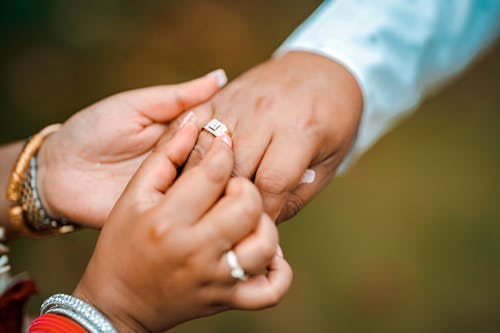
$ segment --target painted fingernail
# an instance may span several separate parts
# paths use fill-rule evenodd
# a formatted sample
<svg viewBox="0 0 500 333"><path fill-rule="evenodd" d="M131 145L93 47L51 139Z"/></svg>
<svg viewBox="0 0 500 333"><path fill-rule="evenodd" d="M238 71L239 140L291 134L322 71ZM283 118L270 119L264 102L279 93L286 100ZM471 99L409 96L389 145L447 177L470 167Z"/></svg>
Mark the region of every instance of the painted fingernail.
<svg viewBox="0 0 500 333"><path fill-rule="evenodd" d="M219 136L220 139L230 147L232 148L232 140L230 136L226 134L222 134L224 135Z"/></svg>
<svg viewBox="0 0 500 333"><path fill-rule="evenodd" d="M315 179L315 175L316 175L315 171L310 169L307 169L304 173L303 175L300 183L302 184L306 184L313 183Z"/></svg>
<svg viewBox="0 0 500 333"><path fill-rule="evenodd" d="M207 76L210 76L215 78L218 86L220 88L224 87L227 83L228 82L228 78L224 69L218 69L214 71L207 74Z"/></svg>
<svg viewBox="0 0 500 333"><path fill-rule="evenodd" d="M193 112L189 112L184 118L181 123L180 126L181 127L185 126L188 122L193 121L195 118L195 116Z"/></svg>
<svg viewBox="0 0 500 333"><path fill-rule="evenodd" d="M279 257L284 258L284 255L282 250L280 246L281 245L277 245L276 253Z"/></svg>

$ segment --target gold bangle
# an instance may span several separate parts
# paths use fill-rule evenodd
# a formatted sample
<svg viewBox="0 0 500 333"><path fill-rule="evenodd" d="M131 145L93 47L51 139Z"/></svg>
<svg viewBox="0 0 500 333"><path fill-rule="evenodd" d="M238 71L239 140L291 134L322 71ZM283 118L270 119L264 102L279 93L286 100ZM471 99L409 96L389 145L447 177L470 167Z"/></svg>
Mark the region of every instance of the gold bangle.
<svg viewBox="0 0 500 333"><path fill-rule="evenodd" d="M54 124L45 128L30 139L19 156L9 178L7 189L7 199L15 204L10 208L8 213L11 226L16 232L24 236L35 238L50 234L71 232L76 228L72 225L66 225L44 232L39 232L30 228L25 218L22 203L22 195L23 185L25 181L25 176L29 168L31 160L36 154L47 137L60 129L62 124Z"/></svg>
<svg viewBox="0 0 500 333"><path fill-rule="evenodd" d="M54 124L48 126L32 137L21 152L11 173L8 184L7 191L7 200L18 203L21 198L24 176L29 166L31 158L36 154L47 136L59 130L62 125L60 124Z"/></svg>

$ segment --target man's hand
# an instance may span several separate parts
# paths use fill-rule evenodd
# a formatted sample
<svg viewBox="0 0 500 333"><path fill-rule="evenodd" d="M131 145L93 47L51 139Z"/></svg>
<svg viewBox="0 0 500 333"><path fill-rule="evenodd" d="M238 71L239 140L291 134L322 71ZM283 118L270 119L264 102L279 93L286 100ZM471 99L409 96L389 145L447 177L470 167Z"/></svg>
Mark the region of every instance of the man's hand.
<svg viewBox="0 0 500 333"><path fill-rule="evenodd" d="M134 173L164 132L168 122L186 110L209 99L224 83L225 74L220 70L201 78L184 84L146 88L117 94L93 105L76 114L66 122L60 131L50 136L39 151L39 190L44 204L53 217L64 217L87 226L101 227L115 203Z"/></svg>
<svg viewBox="0 0 500 333"><path fill-rule="evenodd" d="M357 131L362 111L362 95L355 79L343 66L327 58L307 52L290 52L282 57L268 61L247 72L230 84L213 98L193 110L202 125L214 117L226 124L232 132L236 161L234 173L254 180L264 198L266 211L274 220L283 221L293 216L325 186L334 175L337 168L349 150ZM204 156L214 137L206 132L201 132L195 151L191 154L187 167L197 164ZM299 184L307 168L314 171L315 178L311 183Z"/></svg>

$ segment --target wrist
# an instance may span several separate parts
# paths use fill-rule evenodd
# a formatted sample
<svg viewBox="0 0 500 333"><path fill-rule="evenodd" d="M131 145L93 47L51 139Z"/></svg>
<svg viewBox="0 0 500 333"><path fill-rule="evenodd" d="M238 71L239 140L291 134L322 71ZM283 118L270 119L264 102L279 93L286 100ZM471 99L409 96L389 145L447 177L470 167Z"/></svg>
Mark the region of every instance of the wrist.
<svg viewBox="0 0 500 333"><path fill-rule="evenodd" d="M329 142L338 145L342 148L339 152L342 156L346 155L355 140L360 123L363 110L363 96L361 88L355 76L342 64L333 59L316 53L305 51L289 51L281 56L271 60L281 62L285 69L292 68L299 68L296 80L309 87L310 97L318 99L320 105L326 105L328 110L325 128L330 132Z"/></svg>
<svg viewBox="0 0 500 333"><path fill-rule="evenodd" d="M57 133L55 133L44 142L40 148L37 157L37 187L40 200L47 213L53 218L58 219L63 217L63 215L57 206L55 201L51 200L50 191L47 187L51 184L55 184L56 180L52 179L51 169L52 171L54 169L55 159L53 152L49 149Z"/></svg>
<svg viewBox="0 0 500 333"><path fill-rule="evenodd" d="M312 79L323 80L330 89L330 94L334 88L335 90L340 88L345 95L343 99L351 101L351 108L354 115L360 116L363 108L363 95L359 84L354 75L342 64L329 57L316 53L305 51L290 51L278 57L273 59L273 61L280 61L289 66L298 66L302 68L307 67L307 70L301 71L301 75L305 76L309 75Z"/></svg>
<svg viewBox="0 0 500 333"><path fill-rule="evenodd" d="M129 314L129 310L136 306L133 304L129 304L117 293L115 288L106 288L107 292L104 294L102 290L96 293L93 290L92 286L86 281L84 276L71 295L87 303L102 313L118 332L129 333L127 332L142 333L151 333L151 331L147 329L130 315Z"/></svg>
<svg viewBox="0 0 500 333"><path fill-rule="evenodd" d="M36 156L45 140L49 136L59 130L61 124L53 124L45 128L30 138L17 158L16 162L10 174L7 189L7 198L11 205L8 210L8 214L10 225L16 232L26 237L35 238L55 234L61 234L74 231L76 226L71 224L66 220L55 220L48 215L41 202L39 196L37 182L37 160Z"/></svg>

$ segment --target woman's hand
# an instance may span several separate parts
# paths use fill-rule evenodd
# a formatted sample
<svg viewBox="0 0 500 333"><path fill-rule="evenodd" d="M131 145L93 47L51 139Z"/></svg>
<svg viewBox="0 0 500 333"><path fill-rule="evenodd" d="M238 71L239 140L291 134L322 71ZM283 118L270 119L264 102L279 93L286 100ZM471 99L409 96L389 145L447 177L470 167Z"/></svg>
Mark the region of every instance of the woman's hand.
<svg viewBox="0 0 500 333"><path fill-rule="evenodd" d="M73 295L92 304L107 316L120 332L141 331L161 332L187 320L229 309L259 309L277 304L291 284L292 274L291 269L278 250L278 236L276 226L264 212L259 192L250 181L240 178L230 178L233 165L233 155L229 146L220 138L216 139L207 155L199 165L185 172L176 180L178 170L184 163L196 142L198 131L193 123L187 122L170 141L162 140L141 166L117 203L103 229L91 260L83 277ZM224 254L233 249L249 277L247 281L241 281L232 277Z"/></svg>
<svg viewBox="0 0 500 333"><path fill-rule="evenodd" d="M51 215L55 217L63 217L87 226L100 228L109 214L113 206L134 173L166 129L166 124L186 110L209 99L227 80L223 71L219 70L193 81L179 85L151 87L117 94L93 105L76 114L66 122L60 131L49 137L39 152L39 190L44 204Z"/></svg>

